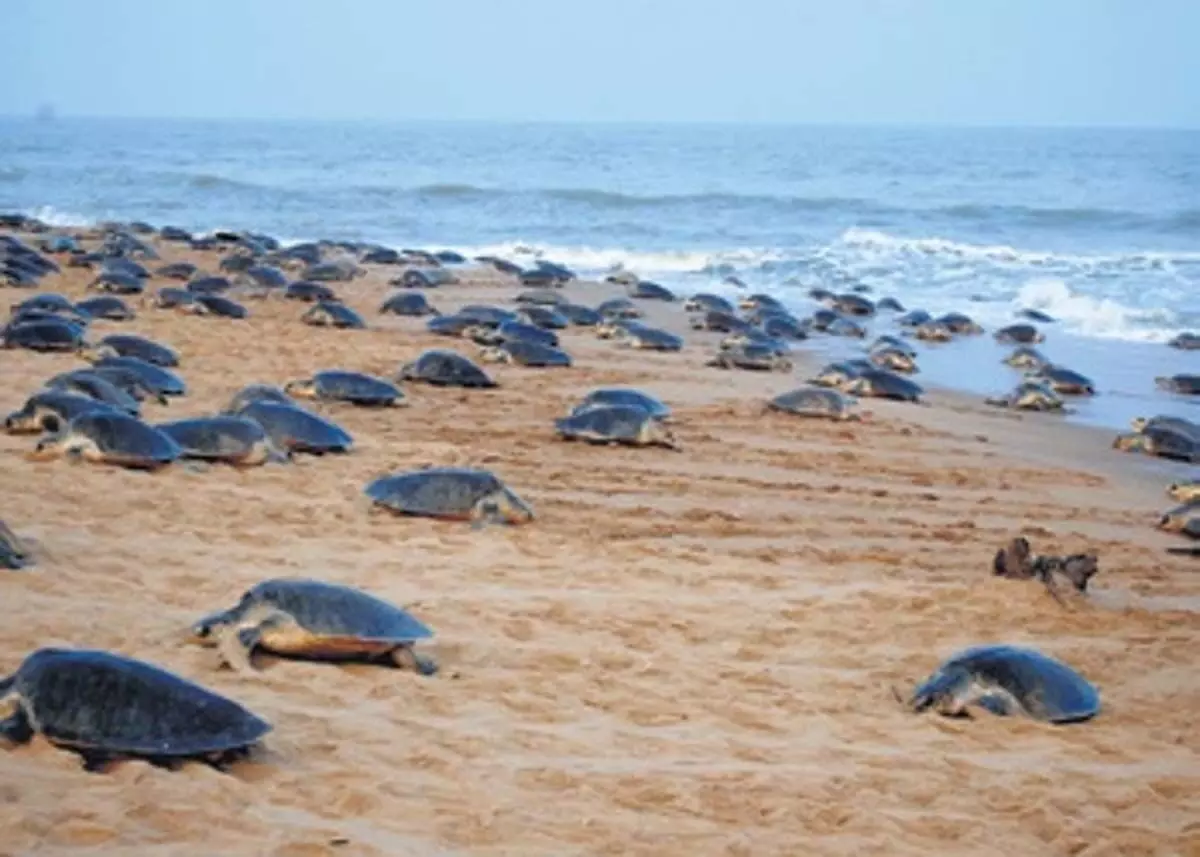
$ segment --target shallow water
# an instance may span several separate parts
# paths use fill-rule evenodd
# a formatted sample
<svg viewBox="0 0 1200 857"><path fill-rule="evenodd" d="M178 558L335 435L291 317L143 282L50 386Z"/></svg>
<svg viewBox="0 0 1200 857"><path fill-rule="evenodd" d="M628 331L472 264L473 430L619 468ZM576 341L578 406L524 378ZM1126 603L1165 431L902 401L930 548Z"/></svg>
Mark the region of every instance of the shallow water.
<svg viewBox="0 0 1200 857"><path fill-rule="evenodd" d="M60 224L139 218L201 230L223 227L261 229L285 240L324 237L497 253L527 264L535 257L551 258L594 276L621 265L684 291L714 288L729 274L802 307L808 288L864 285L933 312L965 310L992 327L1004 323L1021 307L1039 307L1057 318L1046 349L1055 359L1093 377L1102 395L1078 406L1080 421L1115 427L1147 409L1186 416L1195 406L1154 391L1153 375L1200 371L1200 355L1176 353L1161 344L1178 331L1200 326L1200 132L1095 130L985 130L720 126L293 123L11 119L0 121L0 210L23 210ZM1016 378L997 362L998 346L973 340L927 351L922 378L983 393L999 392Z"/></svg>

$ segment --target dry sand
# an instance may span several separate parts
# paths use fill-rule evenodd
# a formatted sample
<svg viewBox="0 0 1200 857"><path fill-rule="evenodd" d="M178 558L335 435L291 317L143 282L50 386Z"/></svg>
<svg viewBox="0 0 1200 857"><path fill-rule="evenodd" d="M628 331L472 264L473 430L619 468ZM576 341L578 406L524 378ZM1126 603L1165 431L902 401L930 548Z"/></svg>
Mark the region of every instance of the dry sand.
<svg viewBox="0 0 1200 857"><path fill-rule="evenodd" d="M1171 539L1152 530L1169 475L1146 460L1107 449L1111 435L1073 428L1053 418L1019 418L939 394L932 408L873 402L874 422L838 425L763 415L762 401L804 377L705 369L715 336L692 334L683 354L631 354L578 329L563 336L578 365L566 370L494 369L502 389L476 392L407 386L410 408L381 411L322 406L357 438L353 454L250 470L170 468L156 475L22 458L32 439L0 439L3 520L38 543L37 568L3 576L0 670L13 669L31 648L52 643L108 648L156 662L239 700L275 724L261 759L224 776L197 764L175 774L129 762L106 776L83 773L76 758L38 741L0 754L0 854L415 855L1200 854L1200 612L1200 576L1193 561L1163 554ZM254 676L217 670L214 652L182 644L180 635L197 615L232 602L247 585L277 575L307 575L357 585L412 608L439 632L430 648L447 673L430 681L407 672L274 661ZM97 323L96 332L132 331L164 341L182 353L190 396L147 411L152 420L210 413L246 382L279 382L332 366L388 374L428 346L468 347L426 334L420 321L375 315L388 271L339 288L373 328L349 333L301 326L302 304L248 301L253 318L236 323L145 308L134 323ZM1106 710L1091 724L1055 728L1013 718L959 722L904 713L888 687L908 688L956 648L992 640L1030 643L1072 663L1101 687ZM489 466L536 507L537 522L518 530L368 515L360 489L374 476L430 463ZM550 422L591 386L641 384L675 406L685 453L593 447L556 441ZM1060 607L1036 585L992 579L989 560L999 544L1024 531L1041 551L1097 550L1103 567L1090 600ZM81 365L76 357L0 352L0 408L15 409L48 375ZM442 310L477 301L509 302L517 289L493 281L432 291ZM45 287L79 297L89 274L70 270ZM582 284L570 290L592 302L611 290ZM655 314L682 328L682 310L658 305Z"/></svg>

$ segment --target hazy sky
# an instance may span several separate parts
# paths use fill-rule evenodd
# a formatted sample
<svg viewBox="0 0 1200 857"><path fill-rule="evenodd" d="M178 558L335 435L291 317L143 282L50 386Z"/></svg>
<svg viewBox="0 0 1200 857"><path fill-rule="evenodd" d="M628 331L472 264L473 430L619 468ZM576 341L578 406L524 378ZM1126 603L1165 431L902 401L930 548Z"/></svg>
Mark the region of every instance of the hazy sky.
<svg viewBox="0 0 1200 857"><path fill-rule="evenodd" d="M28 114L49 103L62 115L392 119L719 120L766 122L1200 126L1200 0L177 0L1 0L0 15L7 35L0 56L0 114Z"/></svg>

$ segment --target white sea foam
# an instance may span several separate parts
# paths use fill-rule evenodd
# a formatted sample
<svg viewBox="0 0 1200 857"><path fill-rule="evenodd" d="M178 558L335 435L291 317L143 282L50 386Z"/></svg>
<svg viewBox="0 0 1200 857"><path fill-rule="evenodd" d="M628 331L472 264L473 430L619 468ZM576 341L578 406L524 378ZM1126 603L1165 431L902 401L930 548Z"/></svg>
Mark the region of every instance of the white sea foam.
<svg viewBox="0 0 1200 857"><path fill-rule="evenodd" d="M42 206L24 213L53 227L76 228L91 226L95 221L85 216L70 212L59 210L51 206Z"/></svg>
<svg viewBox="0 0 1200 857"><path fill-rule="evenodd" d="M651 252L619 248L541 245L517 241L498 244L455 248L465 256L493 255L511 260L519 264L530 264L539 259L556 262L576 270L582 274L595 274L618 270L631 270L644 277L672 274L700 274L725 268L754 269L768 262L787 260L782 252L750 249L673 251Z"/></svg>

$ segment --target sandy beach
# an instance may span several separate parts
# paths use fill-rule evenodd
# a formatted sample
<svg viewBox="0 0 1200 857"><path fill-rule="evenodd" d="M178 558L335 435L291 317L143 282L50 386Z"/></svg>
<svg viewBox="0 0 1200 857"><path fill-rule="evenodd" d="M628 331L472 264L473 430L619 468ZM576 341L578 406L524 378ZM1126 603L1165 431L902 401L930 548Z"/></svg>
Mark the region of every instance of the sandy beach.
<svg viewBox="0 0 1200 857"><path fill-rule="evenodd" d="M35 543L36 567L3 575L0 673L9 673L32 648L54 644L105 648L155 662L240 701L275 725L259 758L223 775L198 764L174 773L131 762L98 776L43 741L0 752L0 855L702 855L1200 855L1200 565L1163 551L1177 540L1152 529L1178 467L1109 449L1112 433L989 409L966 397L935 391L929 407L867 400L872 420L840 424L763 413L768 397L801 384L810 363L789 374L724 371L703 366L719 336L689 331L680 305L646 304L652 319L688 337L682 354L648 354L620 349L579 327L561 337L577 365L566 369L489 368L501 388L476 392L405 384L409 407L383 410L318 405L356 438L352 453L247 470L174 466L152 475L83 464L26 462L31 437L0 437L0 518ZM390 375L427 347L476 348L425 332L423 321L376 314L394 268L372 267L367 277L333 287L370 322L365 332L312 328L298 322L305 305L282 300L246 301L252 318L234 322L142 307L135 322L95 322L93 333L136 332L177 349L190 394L166 407L146 404L148 421L212 413L245 383L279 383L333 367ZM428 649L443 665L442 676L276 660L253 676L219 669L214 652L184 643L189 623L266 577L305 575L358 586L411 609L438 632ZM1101 689L1105 709L1093 723L1060 727L1001 717L962 721L909 714L893 700L959 647L1003 641L1033 645L1075 666ZM538 518L525 528L487 528L370 514L361 488L377 475L429 465L484 465L533 505ZM551 423L593 386L637 385L673 406L682 452L589 446L557 440ZM1101 566L1089 596L1058 604L1039 585L993 578L992 553L1021 532L1042 552L1097 551ZM76 356L0 351L0 409L13 411L50 375L84 365ZM516 281L482 274L428 293L443 313L467 303L512 304ZM79 299L92 273L66 268L42 286ZM577 282L566 291L590 306L618 292L614 286ZM217 255L163 249L164 262L187 258L215 271ZM8 304L29 293L5 289Z"/></svg>

